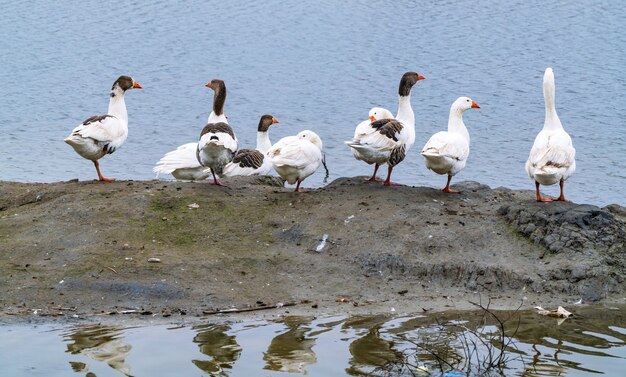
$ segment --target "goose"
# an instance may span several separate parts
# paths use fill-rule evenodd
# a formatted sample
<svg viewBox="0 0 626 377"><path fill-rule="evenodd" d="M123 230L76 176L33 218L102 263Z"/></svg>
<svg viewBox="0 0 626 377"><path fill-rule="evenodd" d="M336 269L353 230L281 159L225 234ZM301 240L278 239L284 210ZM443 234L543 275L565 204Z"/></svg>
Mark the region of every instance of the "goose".
<svg viewBox="0 0 626 377"><path fill-rule="evenodd" d="M465 167L470 150L470 137L463 120L463 113L470 108L480 108L479 105L467 97L459 97L452 105L450 109L448 124L448 130L435 133L427 142L423 148L421 153L425 160L426 167L438 174L448 174L447 184L441 191L448 193L460 193L456 190L450 189L450 182L453 176L455 175Z"/></svg>
<svg viewBox="0 0 626 377"><path fill-rule="evenodd" d="M200 165L206 168L210 168L210 172L213 177L213 181L212 185L225 186L218 180L216 175L221 175L223 171L224 166L231 162L238 148L238 141L231 127L226 122L218 122L216 123L208 123L201 132L197 147L196 157Z"/></svg>
<svg viewBox="0 0 626 377"><path fill-rule="evenodd" d="M291 184L297 183L294 192L300 192L300 185L303 180L314 173L318 168L322 161L322 142L319 136L311 130L300 131L296 136L289 136L281 139L271 147L267 154L271 161L272 165L281 178Z"/></svg>
<svg viewBox="0 0 626 377"><path fill-rule="evenodd" d="M367 128L361 128L366 131L358 135L346 144L351 148L357 150L369 164L375 163L375 173L379 166L388 163L388 173L383 185L396 185L390 179L393 168L405 158L406 154L415 142L415 119L410 100L411 88L419 81L426 77L414 72L406 72L401 78L399 86L399 105L396 117L377 120L370 123Z"/></svg>
<svg viewBox="0 0 626 377"><path fill-rule="evenodd" d="M272 164L269 157L266 157L266 153L270 149L272 145L270 141L268 133L270 126L280 122L271 115L263 115L259 122L257 130L257 144L256 149L240 149L235 155L232 161L224 167L222 175L227 177L234 176L267 175L272 170Z"/></svg>
<svg viewBox="0 0 626 377"><path fill-rule="evenodd" d="M535 181L536 197L537 202L549 202L554 199L541 196L540 185L552 185L558 182L560 186L560 195L555 201L567 201L564 195L564 183L574 172L576 167L575 152L570 135L564 130L555 108L555 80L552 68L547 68L544 73L543 84L543 91L545 106L545 119L543 128L536 137L525 166L527 174Z"/></svg>
<svg viewBox="0 0 626 377"><path fill-rule="evenodd" d="M362 135L367 134L370 127L371 123L377 120L384 119L388 119L393 118L392 113L388 110L384 108L378 107L374 107L368 112L369 119L359 123L355 129L353 140ZM359 149L351 148L352 155L358 160L366 161L369 164L373 164L376 162L373 160L367 159L368 156L362 153ZM376 182L381 181L376 176L379 165L376 163L373 176L365 181ZM345 144L349 144L353 141L346 141Z"/></svg>
<svg viewBox="0 0 626 377"><path fill-rule="evenodd" d="M158 178L160 174L171 174L175 178L181 180L203 180L209 177L211 174L210 170L202 166L199 162L196 154L198 147L198 142L192 142L180 146L176 149L165 154L157 163L153 170ZM214 91L213 104L213 108L207 120L207 123L217 123L222 122L228 124L228 120L223 110L226 97L226 87L223 80L215 79L204 85Z"/></svg>
<svg viewBox="0 0 626 377"><path fill-rule="evenodd" d="M92 161L97 172L99 181L111 182L115 178L105 178L100 171L98 160L107 154L111 154L121 146L125 141L128 135L128 116L124 98L125 92L130 89L142 89L141 85L128 76L120 76L113 84L110 95L109 105L107 114L92 116L85 120L80 125L73 129L71 133L64 141L72 147L78 154L84 158Z"/></svg>

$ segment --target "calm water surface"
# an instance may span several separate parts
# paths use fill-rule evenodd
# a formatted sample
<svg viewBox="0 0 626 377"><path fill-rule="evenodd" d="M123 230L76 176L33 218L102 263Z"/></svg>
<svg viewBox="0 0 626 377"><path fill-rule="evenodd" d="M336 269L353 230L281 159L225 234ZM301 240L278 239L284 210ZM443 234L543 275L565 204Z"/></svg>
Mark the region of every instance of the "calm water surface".
<svg viewBox="0 0 626 377"><path fill-rule="evenodd" d="M131 0L117 4L91 0L76 2L63 0L33 4L26 2L1 2L0 9L4 22L0 22L0 93L3 103L0 113L0 179L32 182L95 178L94 168L61 140L86 117L106 111L110 85L121 74L131 74L145 89L127 94L131 133L123 148L102 161L103 174L121 179L153 179L151 168L163 154L181 144L196 140L210 110L210 91L203 84L213 78L225 79L229 92L225 110L243 146L254 146L256 125L261 114L271 113L282 121L271 133L272 140L311 128L322 136L332 178L371 174L371 167L355 161L343 143L372 106L378 105L397 110L397 84L403 72L414 69L428 78L415 88L412 100L417 119L416 144L394 174L396 181L411 185L443 186L444 178L427 171L418 152L431 134L446 127L449 106L460 94L472 97L483 108L466 112L465 120L473 140L469 165L455 180L476 180L494 187L533 188L522 168L535 136L543 124L542 74L547 65L555 68L557 87L557 109L577 148L578 170L566 188L571 200L599 204L626 203L621 188L626 187L625 157L626 141L626 57L625 8L620 1L518 1L496 2L483 0L427 2L401 1L341 1L291 2L272 0L260 2L190 1L185 3ZM323 186L324 172L319 171L305 182L309 186Z"/></svg>
<svg viewBox="0 0 626 377"><path fill-rule="evenodd" d="M245 321L227 324L210 324L192 327L169 327L163 326L127 328L113 325L71 326L61 328L53 326L0 326L0 370L3 376L204 376L346 376L375 376L428 375L436 376L455 370L448 367L440 368L437 356L457 367L456 371L467 372L467 365L474 365L488 355L488 345L498 345L493 339L499 334L493 318L483 313L464 312L422 316L389 317L385 316L329 317L324 318L288 317L272 320ZM518 313L497 312L498 317L504 320L507 337L511 337L506 354L507 363L503 375L545 376L585 376L593 374L621 375L626 363L626 307L607 309L578 308L578 316L558 324L557 320L526 312ZM464 355L463 344L482 338L486 346L479 346L470 363L464 358L455 365L455 355ZM422 367L423 374L414 367L407 367L406 363Z"/></svg>

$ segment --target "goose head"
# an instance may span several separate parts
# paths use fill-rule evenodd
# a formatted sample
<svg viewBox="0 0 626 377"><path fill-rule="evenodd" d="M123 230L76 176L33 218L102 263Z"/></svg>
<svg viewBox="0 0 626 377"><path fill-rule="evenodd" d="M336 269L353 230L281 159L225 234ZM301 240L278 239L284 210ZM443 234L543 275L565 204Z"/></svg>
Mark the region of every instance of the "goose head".
<svg viewBox="0 0 626 377"><path fill-rule="evenodd" d="M368 113L370 121L374 121L382 119L390 119L394 118L393 114L388 110L384 108L378 107L374 107Z"/></svg>
<svg viewBox="0 0 626 377"><path fill-rule="evenodd" d="M462 113L463 112L471 108L480 108L480 106L475 102L471 99L467 97L459 97L452 105L451 109Z"/></svg>
<svg viewBox="0 0 626 377"><path fill-rule="evenodd" d="M322 148L322 142L320 138L315 132L308 130L304 130L297 134L298 139L306 140L317 146L321 151Z"/></svg>
<svg viewBox="0 0 626 377"><path fill-rule="evenodd" d="M216 116L221 116L223 113L224 104L226 99L226 87L224 81L219 79L213 79L204 86L211 88L214 92L213 107L213 111Z"/></svg>
<svg viewBox="0 0 626 377"><path fill-rule="evenodd" d="M414 85L420 80L426 79L425 77L415 72L406 72L402 77L399 86L399 96L406 96L410 95L411 90Z"/></svg>
<svg viewBox="0 0 626 377"><path fill-rule="evenodd" d="M276 123L279 123L279 121L271 115L265 115L262 116L259 122L258 127L258 132L267 132L270 126Z"/></svg>
<svg viewBox="0 0 626 377"><path fill-rule="evenodd" d="M143 87L139 83L135 82L132 77L123 75L118 78L113 84L111 91L111 97L114 97L118 95L123 95L127 90L132 89L140 89Z"/></svg>

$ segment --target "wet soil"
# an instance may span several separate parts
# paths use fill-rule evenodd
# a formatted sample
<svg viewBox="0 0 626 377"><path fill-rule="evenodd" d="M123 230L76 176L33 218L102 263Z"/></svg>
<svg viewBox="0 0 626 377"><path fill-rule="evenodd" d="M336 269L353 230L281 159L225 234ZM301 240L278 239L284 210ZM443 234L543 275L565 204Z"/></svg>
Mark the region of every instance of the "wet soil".
<svg viewBox="0 0 626 377"><path fill-rule="evenodd" d="M626 210L617 204L606 207L568 203L535 203L533 191L515 191L504 188L493 189L475 182L464 182L455 186L462 194L446 194L430 187L389 187L363 182L361 177L338 179L325 187L305 193L293 193L273 177L240 177L226 180L227 188L210 186L205 182L121 181L110 183L72 181L48 184L0 182L0 317L4 321L23 317L100 318L111 313L127 313L137 317L200 318L219 309L290 305L275 310L292 314L417 312L473 308L471 302L489 302L497 309L545 307L582 302L623 303L626 291Z"/></svg>

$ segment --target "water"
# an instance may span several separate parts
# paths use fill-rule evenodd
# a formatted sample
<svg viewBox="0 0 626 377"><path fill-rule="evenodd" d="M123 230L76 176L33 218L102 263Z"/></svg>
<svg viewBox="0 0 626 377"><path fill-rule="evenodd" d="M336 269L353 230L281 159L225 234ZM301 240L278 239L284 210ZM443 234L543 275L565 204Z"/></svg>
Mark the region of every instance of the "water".
<svg viewBox="0 0 626 377"><path fill-rule="evenodd" d="M0 368L7 377L87 375L88 371L99 377L108 376L296 376L300 375L323 376L367 375L380 376L411 375L406 368L407 363L421 367L434 375L441 375L438 359L443 358L459 371L466 372L469 365L476 367L476 360L483 360L488 356L489 344L495 357L498 353L497 342L488 341L499 336L495 320L483 311L398 317L372 316L310 318L306 317L287 317L274 320L250 320L225 324L209 323L193 327L170 326L126 327L111 325L68 326L0 326ZM504 375L548 376L584 376L593 373L620 375L626 359L626 307L610 309L578 309L579 317L568 319L557 326L557 320L526 312L495 312L505 323L508 344ZM464 357L463 346L480 339L485 342L471 358ZM446 365L444 372L454 370ZM418 367L408 367L415 373Z"/></svg>
<svg viewBox="0 0 626 377"><path fill-rule="evenodd" d="M473 140L469 165L454 180L477 180L494 187L533 188L523 167L534 138L543 124L542 74L546 66L554 67L557 86L557 110L577 149L577 171L565 190L571 200L602 205L614 202L625 204L620 188L626 187L624 152L626 144L626 102L622 99L626 89L626 35L623 31L626 8L616 1L550 2L535 0L498 3L484 0L435 2L393 1L240 2L192 1L181 4L169 2L128 1L115 5L99 1L72 2L64 0L38 4L7 2L0 3L1 21L0 96L4 102L0 114L0 180L49 182L74 178L89 179L96 177L94 168L61 140L86 117L106 111L110 85L121 74L131 74L145 89L127 94L131 133L123 148L102 161L103 174L121 179L151 179L153 164L166 152L184 143L196 140L210 110L210 92L203 84L213 78L225 79L229 92L225 110L243 146L253 146L259 116L270 112L282 122L271 133L272 141L305 129L314 129L323 139L332 178L371 174L372 168L354 160L344 143L372 106L379 105L397 111L397 82L404 71L415 70L428 77L415 88L412 100L417 120L417 143L394 173L394 180L404 184L443 187L445 179L426 170L418 152L431 134L446 127L449 105L459 96L468 95L483 107L466 113L465 120ZM323 170L306 180L305 186L323 186ZM546 193L555 194L558 188L552 187Z"/></svg>

